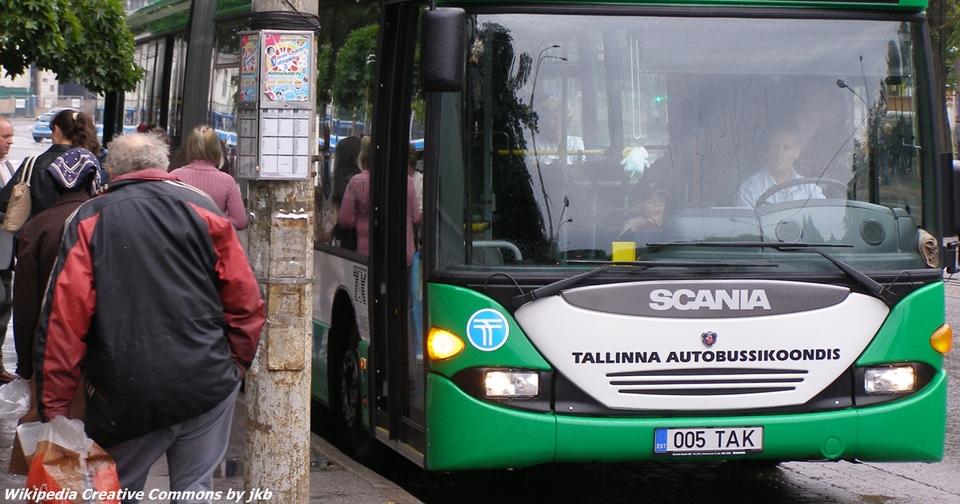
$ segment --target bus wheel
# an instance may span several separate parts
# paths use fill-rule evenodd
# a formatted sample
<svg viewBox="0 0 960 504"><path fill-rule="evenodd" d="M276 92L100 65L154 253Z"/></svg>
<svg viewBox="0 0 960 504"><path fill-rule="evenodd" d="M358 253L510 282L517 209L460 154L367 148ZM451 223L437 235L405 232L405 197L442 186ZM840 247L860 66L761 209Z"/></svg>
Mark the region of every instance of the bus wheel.
<svg viewBox="0 0 960 504"><path fill-rule="evenodd" d="M336 419L341 437L346 443L353 456L358 459L365 459L371 454L373 442L371 436L364 425L363 410L362 377L360 367L360 360L358 347L359 337L357 329L353 326L347 346L339 360L336 384L339 390L339 400L336 404Z"/></svg>

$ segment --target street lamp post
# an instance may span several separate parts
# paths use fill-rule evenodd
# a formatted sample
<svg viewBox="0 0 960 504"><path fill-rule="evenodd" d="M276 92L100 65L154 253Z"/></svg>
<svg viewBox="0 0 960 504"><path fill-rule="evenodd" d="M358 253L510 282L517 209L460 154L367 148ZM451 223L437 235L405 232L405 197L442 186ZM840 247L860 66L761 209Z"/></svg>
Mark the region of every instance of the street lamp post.
<svg viewBox="0 0 960 504"><path fill-rule="evenodd" d="M546 190L543 179L536 139L536 128L530 128L533 147L535 164L546 211L548 220L548 236L550 247L549 255L552 257L556 244L549 196ZM549 50L559 48L560 44L553 44L540 50L535 65L533 81L531 87L531 93L529 103L530 110L533 111L536 86L539 74L539 69L543 60L548 59L555 59L563 61L567 61L566 57L544 54Z"/></svg>
<svg viewBox="0 0 960 504"><path fill-rule="evenodd" d="M545 58L544 54L547 50L559 48L560 44L554 44L540 50L535 66L534 76L532 84L530 100L529 101L529 105L532 111L534 103L534 98L540 65ZM555 56L550 56L550 57L566 61L566 58Z"/></svg>

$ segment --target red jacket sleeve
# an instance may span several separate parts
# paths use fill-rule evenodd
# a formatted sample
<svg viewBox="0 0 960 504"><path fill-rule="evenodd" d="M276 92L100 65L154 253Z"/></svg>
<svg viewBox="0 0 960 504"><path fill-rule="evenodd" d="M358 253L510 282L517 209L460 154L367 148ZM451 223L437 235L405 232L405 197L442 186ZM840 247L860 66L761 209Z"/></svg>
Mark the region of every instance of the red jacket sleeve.
<svg viewBox="0 0 960 504"><path fill-rule="evenodd" d="M36 330L35 341L37 391L39 412L43 418L51 419L59 415L67 415L81 375L80 364L86 353L86 338L96 306L96 292L90 243L99 215L88 218L76 224L76 239L71 243L66 235L58 259L50 278L41 317Z"/></svg>
<svg viewBox="0 0 960 504"><path fill-rule="evenodd" d="M249 368L256 353L261 331L265 322L264 305L257 282L231 222L222 216L198 206L193 205L194 209L207 224L217 257L215 268L219 282L218 287L219 296L224 310L224 319L227 325L227 336L234 360L244 368Z"/></svg>

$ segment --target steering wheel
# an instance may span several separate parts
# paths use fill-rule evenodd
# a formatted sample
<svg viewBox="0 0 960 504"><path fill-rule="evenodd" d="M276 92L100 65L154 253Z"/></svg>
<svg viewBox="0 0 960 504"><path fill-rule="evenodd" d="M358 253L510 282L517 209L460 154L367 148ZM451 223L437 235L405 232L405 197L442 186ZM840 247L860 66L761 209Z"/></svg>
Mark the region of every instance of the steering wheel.
<svg viewBox="0 0 960 504"><path fill-rule="evenodd" d="M847 184L835 179L827 178L817 178L807 177L789 180L785 182L777 184L769 188L757 199L754 208L758 208L767 203L771 196L777 193L795 186L811 184L824 187L831 186L841 189L845 194L848 188Z"/></svg>

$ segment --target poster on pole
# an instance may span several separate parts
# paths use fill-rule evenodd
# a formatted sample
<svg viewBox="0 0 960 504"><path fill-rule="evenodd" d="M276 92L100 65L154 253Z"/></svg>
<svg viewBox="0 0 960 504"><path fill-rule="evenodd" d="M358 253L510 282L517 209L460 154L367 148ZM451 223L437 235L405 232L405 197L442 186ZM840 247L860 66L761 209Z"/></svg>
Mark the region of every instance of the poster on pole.
<svg viewBox="0 0 960 504"><path fill-rule="evenodd" d="M240 40L241 60L239 83L239 101L242 103L256 103L259 89L257 79L259 69L258 66L258 52L259 32L243 33Z"/></svg>
<svg viewBox="0 0 960 504"><path fill-rule="evenodd" d="M310 102L312 93L310 79L312 64L311 34L301 33L267 32L263 33L263 48L262 59L264 67L263 88L264 98L269 101L278 102Z"/></svg>

